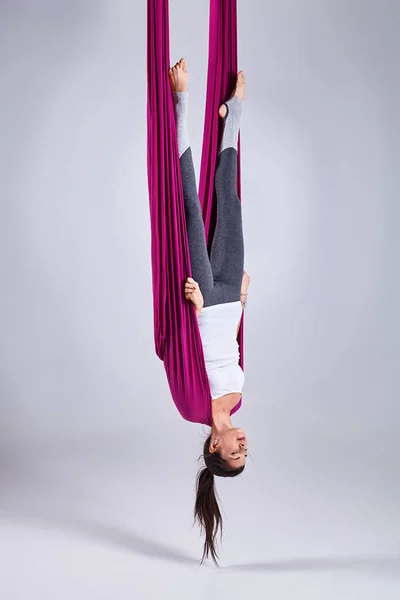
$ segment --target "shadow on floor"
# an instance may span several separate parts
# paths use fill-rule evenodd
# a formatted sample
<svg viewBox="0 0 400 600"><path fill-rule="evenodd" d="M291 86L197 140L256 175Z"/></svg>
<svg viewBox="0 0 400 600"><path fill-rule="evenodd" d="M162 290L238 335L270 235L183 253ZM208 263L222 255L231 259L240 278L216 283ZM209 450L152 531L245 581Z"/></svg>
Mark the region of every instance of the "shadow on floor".
<svg viewBox="0 0 400 600"><path fill-rule="evenodd" d="M18 523L24 522L35 522L81 536L119 548L147 558L185 565L189 567L200 567L200 561L169 545L160 543L147 538L133 531L126 530L110 525L67 514L49 515L38 514L27 516L14 511L7 512L8 516L18 520ZM236 572L270 572L268 573L319 571L355 571L382 572L400 577L400 555L398 556L340 557L310 558L235 564L220 566L219 571L223 573ZM215 568L211 561L203 564L203 568Z"/></svg>
<svg viewBox="0 0 400 600"><path fill-rule="evenodd" d="M7 516L9 522L13 520L20 524L24 522L60 530L68 534L72 533L93 540L149 558L198 567L200 561L170 546L149 539L131 530L125 530L116 526L94 521L68 514L41 514L33 510L30 515L19 513L19 511L12 510L7 512L0 511L0 515Z"/></svg>
<svg viewBox="0 0 400 600"><path fill-rule="evenodd" d="M382 571L400 575L400 554L399 556L343 557L312 558L298 559L242 564L233 564L222 567L223 571L262 572L274 572L272 573L285 572L327 571L352 570Z"/></svg>

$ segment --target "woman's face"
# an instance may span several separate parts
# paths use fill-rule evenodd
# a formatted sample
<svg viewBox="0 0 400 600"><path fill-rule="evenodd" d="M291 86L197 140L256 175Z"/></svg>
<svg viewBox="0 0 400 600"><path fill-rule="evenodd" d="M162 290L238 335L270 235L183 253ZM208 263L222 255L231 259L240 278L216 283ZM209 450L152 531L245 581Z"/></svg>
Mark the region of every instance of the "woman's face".
<svg viewBox="0 0 400 600"><path fill-rule="evenodd" d="M247 440L244 431L239 428L233 428L219 435L216 450L218 450L221 456L231 468L238 468L245 465L247 454Z"/></svg>

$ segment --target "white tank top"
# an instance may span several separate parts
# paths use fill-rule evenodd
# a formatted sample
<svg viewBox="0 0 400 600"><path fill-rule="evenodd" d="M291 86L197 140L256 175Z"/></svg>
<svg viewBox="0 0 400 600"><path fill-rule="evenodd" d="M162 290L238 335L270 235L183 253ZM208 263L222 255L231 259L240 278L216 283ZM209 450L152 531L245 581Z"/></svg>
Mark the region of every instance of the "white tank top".
<svg viewBox="0 0 400 600"><path fill-rule="evenodd" d="M220 304L203 308L198 318L198 322L201 336L206 367L211 390L212 400L229 393L242 393L245 378L243 371L239 365L239 349L236 332L242 313L241 301Z"/></svg>

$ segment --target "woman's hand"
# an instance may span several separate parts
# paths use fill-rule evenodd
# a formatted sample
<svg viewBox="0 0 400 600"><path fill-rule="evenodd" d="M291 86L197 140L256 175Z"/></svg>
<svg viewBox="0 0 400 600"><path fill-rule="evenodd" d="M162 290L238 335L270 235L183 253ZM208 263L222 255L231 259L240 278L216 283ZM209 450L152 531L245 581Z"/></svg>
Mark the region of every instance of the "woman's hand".
<svg viewBox="0 0 400 600"><path fill-rule="evenodd" d="M242 304L242 308L245 308L247 302L248 292L248 291L250 284L251 279L247 272L244 269L243 273L241 290L240 295L240 300Z"/></svg>
<svg viewBox="0 0 400 600"><path fill-rule="evenodd" d="M198 284L195 280L191 278L187 278L185 285L185 295L186 299L191 301L195 305L196 309L196 315L199 316L204 304L204 299Z"/></svg>

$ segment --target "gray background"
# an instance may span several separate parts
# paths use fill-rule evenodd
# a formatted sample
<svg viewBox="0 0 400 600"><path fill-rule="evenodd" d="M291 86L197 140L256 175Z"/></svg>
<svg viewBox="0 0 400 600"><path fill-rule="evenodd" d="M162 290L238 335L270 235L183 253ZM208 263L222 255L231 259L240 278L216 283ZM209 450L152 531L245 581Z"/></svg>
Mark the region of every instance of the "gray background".
<svg viewBox="0 0 400 600"><path fill-rule="evenodd" d="M248 102L242 125L244 215L247 268L252 280L246 323L246 390L243 407L233 421L247 430L251 456L245 473L235 481L218 481L226 528L220 570L195 566L202 547L197 527L191 530L195 480L204 428L182 421L170 399L163 368L154 355L146 168L145 2L72 0L2 0L0 17L1 105L1 343L0 594L3 599L126 599L231 597L322 600L395 599L400 594L400 525L398 368L398 211L400 2L393 0L239 0L239 56L248 80ZM208 1L171 0L171 61L186 56L190 70L190 130L197 166L200 159L207 61Z"/></svg>

